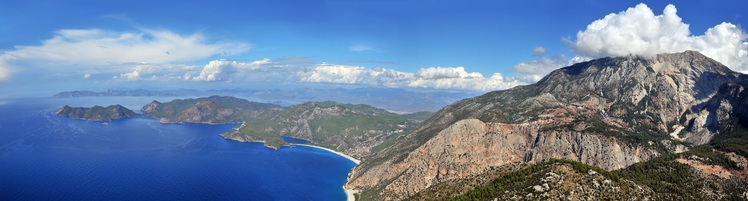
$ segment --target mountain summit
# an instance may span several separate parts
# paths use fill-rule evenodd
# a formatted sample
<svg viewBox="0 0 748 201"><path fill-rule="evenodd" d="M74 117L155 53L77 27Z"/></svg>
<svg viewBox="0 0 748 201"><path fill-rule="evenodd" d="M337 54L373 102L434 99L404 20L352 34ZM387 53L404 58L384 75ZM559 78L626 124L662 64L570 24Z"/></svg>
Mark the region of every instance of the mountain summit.
<svg viewBox="0 0 748 201"><path fill-rule="evenodd" d="M651 57L631 56L596 59L555 70L535 84L489 93L473 98L461 100L440 110L411 133L403 136L390 146L366 158L350 175L346 188L361 190L363 199L405 199L431 186L448 181L479 174L511 164L533 164L553 158L576 161L610 170L616 170L666 154L683 152L694 146L711 143L732 135L736 129L743 129L741 122L746 116L744 76L694 50L678 53L662 54Z"/></svg>

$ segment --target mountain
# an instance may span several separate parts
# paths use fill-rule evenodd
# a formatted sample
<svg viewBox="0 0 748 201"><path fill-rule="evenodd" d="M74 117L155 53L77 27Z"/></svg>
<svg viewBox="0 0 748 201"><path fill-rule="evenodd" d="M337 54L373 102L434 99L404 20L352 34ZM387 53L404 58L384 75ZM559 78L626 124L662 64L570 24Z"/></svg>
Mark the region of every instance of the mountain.
<svg viewBox="0 0 748 201"><path fill-rule="evenodd" d="M110 121L114 120L139 116L138 114L120 105L112 105L105 107L99 106L95 106L91 108L77 107L71 107L66 105L61 108L55 111L55 115L68 117L76 119L82 119L92 121Z"/></svg>
<svg viewBox="0 0 748 201"><path fill-rule="evenodd" d="M228 96L211 96L206 98L188 99L176 99L165 103L161 103L155 100L148 104L142 107L144 115L160 118L161 123L205 123L210 124L237 123L252 119L265 117L273 114L282 108L276 105L264 103L251 102L246 100Z"/></svg>
<svg viewBox="0 0 748 201"><path fill-rule="evenodd" d="M428 118L429 113L420 113L401 115L367 105L359 104L345 104L329 102L309 102L291 106L270 116L247 121L233 130L223 134L224 138L240 141L264 141L267 147L277 148L285 143L280 136L287 136L309 140L314 144L333 149L355 157L362 157L370 154L372 149L377 150L377 146L386 142L391 143L400 135L411 130L416 126L418 121Z"/></svg>
<svg viewBox="0 0 748 201"><path fill-rule="evenodd" d="M437 90L421 89L383 88L373 87L351 88L331 88L327 85L304 83L302 88L270 89L247 88L198 90L183 89L169 90L147 90L143 89L127 90L108 89L101 91L68 91L55 93L52 97L59 98L92 97L117 96L148 96L171 97L196 97L216 95L226 96L245 97L256 101L276 104L286 106L312 101L329 101L334 96L334 101L359 104L365 104L401 113L409 113L423 111L435 111L449 104L461 99L478 95L478 92L470 91ZM316 86L321 88L307 88Z"/></svg>
<svg viewBox="0 0 748 201"><path fill-rule="evenodd" d="M108 89L103 91L98 92L90 91L72 91L60 92L52 96L55 98L63 98L86 97L114 96L180 96L195 95L201 92L194 90L188 90L184 89L176 90L154 91L142 89L130 90L118 90Z"/></svg>
<svg viewBox="0 0 748 201"><path fill-rule="evenodd" d="M736 152L748 150L738 142L748 142L744 134L746 123L745 76L695 51L687 51L682 53L662 54L650 57L632 56L596 59L555 70L535 84L494 92L456 102L440 110L413 131L366 158L351 173L345 188L359 190L361 200L398 200L408 198L430 187L480 174L511 164L536 164L553 159L571 160L613 171L671 153L681 153L697 145L706 144L721 151Z"/></svg>
<svg viewBox="0 0 748 201"><path fill-rule="evenodd" d="M621 170L609 171L571 160L551 159L535 164L517 163L490 170L484 173L437 184L421 191L406 200L567 200L746 200L746 190L748 185L745 181L746 171L745 157L738 164L734 161L736 154L721 154L704 146L699 146L690 151L678 154L667 154L642 163L637 163Z"/></svg>

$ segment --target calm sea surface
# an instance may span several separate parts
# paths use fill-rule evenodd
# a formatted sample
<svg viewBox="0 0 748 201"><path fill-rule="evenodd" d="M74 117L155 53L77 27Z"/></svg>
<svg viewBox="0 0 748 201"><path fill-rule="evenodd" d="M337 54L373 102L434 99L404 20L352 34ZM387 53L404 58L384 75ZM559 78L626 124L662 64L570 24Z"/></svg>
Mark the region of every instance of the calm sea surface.
<svg viewBox="0 0 748 201"><path fill-rule="evenodd" d="M0 200L345 200L345 194L342 188L348 173L355 165L352 161L323 150L304 146L286 147L276 151L264 147L259 143L241 143L223 139L219 134L231 129L236 125L162 124L150 117L140 117L115 121L107 124L58 117L52 113L63 105L82 106L120 104L135 111L154 99L144 97L108 98L24 99L0 100ZM159 98L159 101L169 101L171 98Z"/></svg>

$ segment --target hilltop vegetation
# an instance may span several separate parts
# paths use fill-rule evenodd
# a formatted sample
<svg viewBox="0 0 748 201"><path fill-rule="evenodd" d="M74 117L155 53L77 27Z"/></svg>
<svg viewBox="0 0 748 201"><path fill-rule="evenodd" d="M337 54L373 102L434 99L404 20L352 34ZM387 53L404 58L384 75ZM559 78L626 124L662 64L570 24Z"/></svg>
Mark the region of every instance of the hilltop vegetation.
<svg viewBox="0 0 748 201"><path fill-rule="evenodd" d="M263 141L267 146L276 148L286 144L280 136L287 136L309 140L314 144L338 150L358 157L368 155L374 146L396 139L400 135L410 131L423 117L427 117L429 113L421 113L414 115L400 115L367 105L359 104L343 104L335 102L309 102L291 106L268 117L255 119L245 122L234 130L223 134L224 137L241 141Z"/></svg>
<svg viewBox="0 0 748 201"><path fill-rule="evenodd" d="M71 107L66 105L56 111L55 110L55 115L68 117L76 119L81 119L93 121L109 121L126 118L132 117L139 116L138 114L120 105L111 105L106 107L98 106L98 105L90 108L80 107Z"/></svg>
<svg viewBox="0 0 748 201"><path fill-rule="evenodd" d="M251 102L246 100L228 96L209 96L211 97L192 99L177 99L164 103L154 101L146 105L141 109L145 115L159 118L162 123L206 123L211 124L238 123L252 119L259 118L271 115L282 108L280 106L264 103Z"/></svg>

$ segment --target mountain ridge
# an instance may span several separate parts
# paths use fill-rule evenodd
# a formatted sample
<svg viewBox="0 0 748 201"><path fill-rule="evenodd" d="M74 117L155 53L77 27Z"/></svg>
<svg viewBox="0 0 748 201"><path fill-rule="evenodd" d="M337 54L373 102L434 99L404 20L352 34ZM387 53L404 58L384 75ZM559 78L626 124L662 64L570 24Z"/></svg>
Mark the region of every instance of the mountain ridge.
<svg viewBox="0 0 748 201"><path fill-rule="evenodd" d="M75 119L81 119L91 121L110 121L138 116L140 115L122 106L117 104L118 105L111 105L106 107L98 106L94 106L90 108L82 107L71 107L66 105L55 111L56 116L63 116Z"/></svg>
<svg viewBox="0 0 748 201"><path fill-rule="evenodd" d="M366 158L350 174L346 189L363 190L361 198L368 199L396 200L406 198L434 184L468 175L478 174L492 167L514 162L536 163L551 158L567 159L582 162L609 170L621 169L635 163L649 160L665 153L685 151L694 145L706 144L719 133L720 122L732 113L718 109L730 106L709 100L715 98L724 84L742 82L744 76L695 51L687 51L679 53L662 54L651 57L632 56L596 59L555 70L535 84L499 91L490 92L480 96L462 100L441 109L412 132L404 135L394 144Z"/></svg>
<svg viewBox="0 0 748 201"><path fill-rule="evenodd" d="M383 143L390 141L398 136L414 127L419 118L423 118L427 114L403 115L397 114L372 106L361 104L344 104L330 101L322 102L309 102L291 106L279 111L272 115L243 122L243 124L228 132L221 134L224 138L245 142L250 141L264 142L266 146L277 149L280 145L287 145L280 136L287 136L309 140L314 144L333 149L355 157L362 157L371 153L372 149Z"/></svg>

